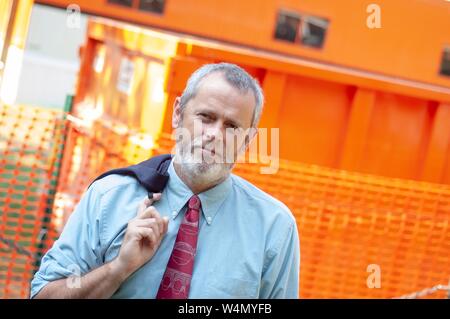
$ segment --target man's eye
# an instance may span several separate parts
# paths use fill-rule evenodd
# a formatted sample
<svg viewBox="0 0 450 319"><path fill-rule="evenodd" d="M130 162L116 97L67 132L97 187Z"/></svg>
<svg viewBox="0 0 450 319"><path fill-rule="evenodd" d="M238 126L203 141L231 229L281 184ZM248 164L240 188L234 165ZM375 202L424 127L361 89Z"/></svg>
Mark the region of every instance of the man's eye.
<svg viewBox="0 0 450 319"><path fill-rule="evenodd" d="M202 118L205 119L211 119L211 116L205 113L201 113L197 114Z"/></svg>

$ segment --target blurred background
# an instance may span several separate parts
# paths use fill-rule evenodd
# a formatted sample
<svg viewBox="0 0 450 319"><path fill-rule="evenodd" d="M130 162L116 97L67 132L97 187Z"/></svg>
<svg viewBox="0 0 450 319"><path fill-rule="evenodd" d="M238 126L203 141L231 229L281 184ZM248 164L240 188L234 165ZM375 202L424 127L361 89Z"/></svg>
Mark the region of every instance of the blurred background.
<svg viewBox="0 0 450 319"><path fill-rule="evenodd" d="M279 128L280 168L276 174L267 176L260 173L264 158L253 164L239 164L235 172L284 202L296 217L301 243L300 298L450 298L450 0L245 0L0 0L0 298L28 298L30 282L43 254L50 248L86 188L94 178L106 170L139 162L153 155L172 151L171 116L174 99L180 95L190 74L202 64L225 61L238 64L259 80L265 92L266 102L260 128Z"/></svg>

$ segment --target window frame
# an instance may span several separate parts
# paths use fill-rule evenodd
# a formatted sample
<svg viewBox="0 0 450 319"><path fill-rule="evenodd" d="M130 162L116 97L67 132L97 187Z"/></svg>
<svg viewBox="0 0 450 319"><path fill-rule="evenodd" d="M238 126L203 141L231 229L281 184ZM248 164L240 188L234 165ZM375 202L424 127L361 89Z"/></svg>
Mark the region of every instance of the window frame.
<svg viewBox="0 0 450 319"><path fill-rule="evenodd" d="M302 48L308 48L318 50L323 50L326 44L328 32L331 22L329 18L325 17L289 9L281 8L276 11L275 17L275 21L272 34L272 40L273 40L279 43L292 44ZM277 30L278 32L280 18L282 15L297 18L299 21L296 31L294 41L277 37ZM314 22L320 22L315 25L321 26L318 24L322 23L326 26L323 27L324 34L320 45L313 45L309 44L304 40L305 36L304 30L305 28L305 23L314 24Z"/></svg>

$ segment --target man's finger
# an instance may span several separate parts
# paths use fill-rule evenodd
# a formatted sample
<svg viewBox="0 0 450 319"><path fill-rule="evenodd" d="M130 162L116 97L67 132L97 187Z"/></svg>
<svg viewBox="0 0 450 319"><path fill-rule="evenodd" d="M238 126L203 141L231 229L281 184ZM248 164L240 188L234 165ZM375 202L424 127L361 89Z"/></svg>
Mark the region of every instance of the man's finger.
<svg viewBox="0 0 450 319"><path fill-rule="evenodd" d="M155 201L160 200L161 196L161 193L155 193L149 192L147 198L151 201Z"/></svg>
<svg viewBox="0 0 450 319"><path fill-rule="evenodd" d="M158 224L158 227L161 235L165 234L164 233L164 222L163 218L161 218L157 220Z"/></svg>
<svg viewBox="0 0 450 319"><path fill-rule="evenodd" d="M160 214L159 213L154 206L149 206L143 211L139 214L138 214L137 218L141 219L146 218L156 218L156 219L160 218Z"/></svg>
<svg viewBox="0 0 450 319"><path fill-rule="evenodd" d="M139 217L143 213L146 208L152 205L155 201L160 200L161 196L161 193L153 193L149 192L148 195L148 197L145 197L143 201L139 204L137 213L137 217ZM151 199L150 197L151 195Z"/></svg>
<svg viewBox="0 0 450 319"><path fill-rule="evenodd" d="M145 238L148 239L152 246L156 245L157 241L157 239L156 235L152 229L148 228L139 228L138 227L137 232L140 238L141 239Z"/></svg>
<svg viewBox="0 0 450 319"><path fill-rule="evenodd" d="M137 215L139 215L145 210L148 205L147 199L148 200L147 198L139 204L138 209Z"/></svg>
<svg viewBox="0 0 450 319"><path fill-rule="evenodd" d="M163 219L164 228L162 234L162 235L166 234L168 230L169 218L166 216L165 216L161 219Z"/></svg>
<svg viewBox="0 0 450 319"><path fill-rule="evenodd" d="M136 226L141 227L152 228L158 238L162 235L163 229L164 228L159 226L159 222L157 219L153 218L146 218L144 219L138 219L135 224ZM160 219L161 221L163 220L161 219Z"/></svg>
<svg viewBox="0 0 450 319"><path fill-rule="evenodd" d="M147 197L144 200L144 201L148 207L149 206L151 205L156 201L157 201L161 199L161 193L155 193L149 192Z"/></svg>

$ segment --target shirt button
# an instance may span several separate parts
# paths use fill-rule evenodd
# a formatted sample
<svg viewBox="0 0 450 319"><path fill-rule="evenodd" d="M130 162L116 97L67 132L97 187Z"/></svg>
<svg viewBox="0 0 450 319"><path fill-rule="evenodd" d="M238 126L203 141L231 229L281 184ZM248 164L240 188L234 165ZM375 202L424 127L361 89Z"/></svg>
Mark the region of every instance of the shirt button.
<svg viewBox="0 0 450 319"><path fill-rule="evenodd" d="M176 211L172 211L172 217L175 218L177 214L177 212Z"/></svg>
<svg viewBox="0 0 450 319"><path fill-rule="evenodd" d="M207 218L207 222L210 223L211 223L212 219L212 218L208 216Z"/></svg>

